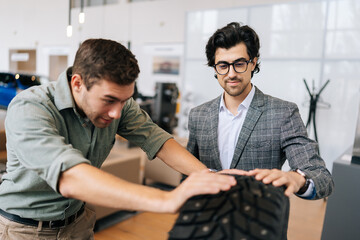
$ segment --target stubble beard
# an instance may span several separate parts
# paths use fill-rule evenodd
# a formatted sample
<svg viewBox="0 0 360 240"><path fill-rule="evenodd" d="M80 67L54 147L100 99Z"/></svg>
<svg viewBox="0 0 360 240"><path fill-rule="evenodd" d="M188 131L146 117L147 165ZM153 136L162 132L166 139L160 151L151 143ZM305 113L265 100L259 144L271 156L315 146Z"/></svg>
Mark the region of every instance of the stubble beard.
<svg viewBox="0 0 360 240"><path fill-rule="evenodd" d="M245 90L248 85L248 84L245 85L241 84L244 81L241 79L228 79L226 80L225 81L225 85L224 89L227 94L233 97L236 97L242 95ZM229 80L234 81L234 80L241 83L240 84L240 85L233 87L232 87L227 84Z"/></svg>

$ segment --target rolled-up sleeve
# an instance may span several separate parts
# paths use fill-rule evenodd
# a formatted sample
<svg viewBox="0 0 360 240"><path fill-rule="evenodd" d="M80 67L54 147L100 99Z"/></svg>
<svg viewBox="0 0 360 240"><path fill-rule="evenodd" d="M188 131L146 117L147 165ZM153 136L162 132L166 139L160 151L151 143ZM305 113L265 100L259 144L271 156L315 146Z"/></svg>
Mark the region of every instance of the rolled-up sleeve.
<svg viewBox="0 0 360 240"><path fill-rule="evenodd" d="M172 138L172 135L168 133L159 127L154 123L146 112L140 108L138 104L131 98L125 105L122 112L122 115L117 133L126 139L135 144L141 148L145 151L149 159L154 159L157 153L162 146L168 139Z"/></svg>

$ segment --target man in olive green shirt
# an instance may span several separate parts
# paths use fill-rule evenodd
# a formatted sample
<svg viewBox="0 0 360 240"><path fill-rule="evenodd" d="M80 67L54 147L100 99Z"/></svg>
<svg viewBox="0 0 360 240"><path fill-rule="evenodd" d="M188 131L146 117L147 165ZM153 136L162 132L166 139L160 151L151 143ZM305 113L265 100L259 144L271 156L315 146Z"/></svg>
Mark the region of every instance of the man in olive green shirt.
<svg viewBox="0 0 360 240"><path fill-rule="evenodd" d="M28 89L15 97L9 106L5 123L8 155L7 172L3 177L3 182L0 186L0 239L60 239L64 238L75 239L93 239L92 229L95 222L95 215L84 206L84 202L120 209L162 212L176 212L189 197L199 194L216 193L229 188L236 183L233 177L210 173L207 168L182 147L174 141L170 135L153 123L149 117L131 97L134 91L134 84L139 72L137 61L132 53L119 43L110 40L98 39L89 39L82 44L77 52L73 66L60 76L57 82ZM99 170L114 144L116 133L144 149L150 160L157 156L173 168L190 176L181 185L172 191L167 192L145 186L130 183Z"/></svg>

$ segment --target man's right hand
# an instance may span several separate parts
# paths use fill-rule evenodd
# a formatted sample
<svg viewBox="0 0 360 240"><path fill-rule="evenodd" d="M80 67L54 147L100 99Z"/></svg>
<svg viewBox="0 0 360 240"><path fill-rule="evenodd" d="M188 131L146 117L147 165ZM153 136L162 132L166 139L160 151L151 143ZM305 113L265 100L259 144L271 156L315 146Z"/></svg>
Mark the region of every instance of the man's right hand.
<svg viewBox="0 0 360 240"><path fill-rule="evenodd" d="M176 188L168 194L167 199L164 206L168 212L176 213L185 202L188 199L196 195L207 194L216 194L221 191L225 191L229 190L232 186L236 185L236 179L232 176L211 173L208 169L206 169L191 174Z"/></svg>

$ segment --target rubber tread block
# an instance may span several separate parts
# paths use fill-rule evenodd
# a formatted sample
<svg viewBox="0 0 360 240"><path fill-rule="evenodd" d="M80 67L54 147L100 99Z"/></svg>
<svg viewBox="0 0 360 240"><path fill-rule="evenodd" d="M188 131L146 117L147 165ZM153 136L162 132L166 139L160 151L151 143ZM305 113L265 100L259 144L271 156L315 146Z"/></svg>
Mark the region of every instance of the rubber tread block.
<svg viewBox="0 0 360 240"><path fill-rule="evenodd" d="M268 185L256 180L254 177L246 176L234 175L238 184L229 190L212 195L208 194L200 195L188 199L180 209L178 218L167 236L169 240L193 239L196 240L204 239L211 240L264 240L280 240L287 239L287 232L289 213L289 199L284 194L285 187L275 187L270 184Z"/></svg>

